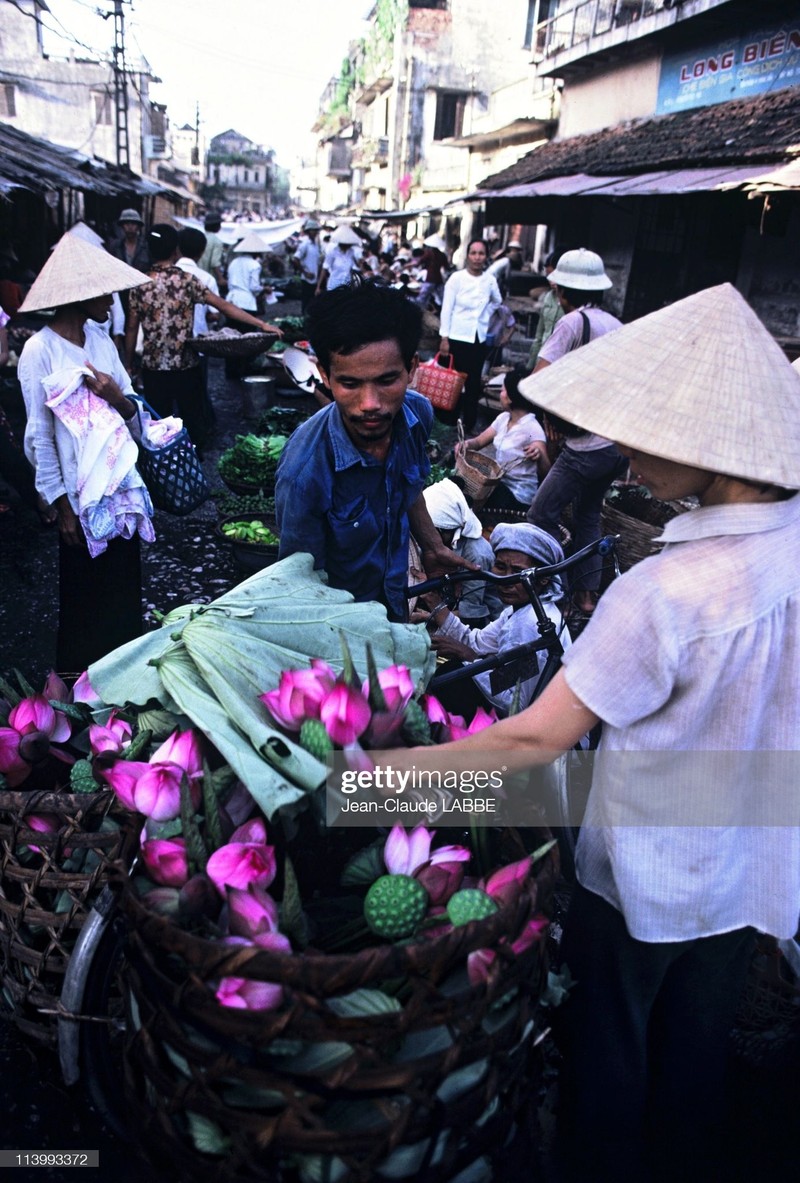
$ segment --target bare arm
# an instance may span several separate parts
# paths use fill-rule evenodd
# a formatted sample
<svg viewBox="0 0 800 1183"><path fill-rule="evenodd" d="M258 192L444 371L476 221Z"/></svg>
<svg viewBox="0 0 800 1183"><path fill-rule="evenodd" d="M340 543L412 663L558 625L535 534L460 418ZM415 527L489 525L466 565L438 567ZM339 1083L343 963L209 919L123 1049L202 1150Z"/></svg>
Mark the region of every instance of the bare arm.
<svg viewBox="0 0 800 1183"><path fill-rule="evenodd" d="M496 430L494 426L490 425L478 436L470 439L466 439L463 444L459 443L456 447L456 451L460 451L468 449L479 450L486 447L493 442L496 434Z"/></svg>
<svg viewBox="0 0 800 1183"><path fill-rule="evenodd" d="M133 373L136 341L139 327L139 316L137 311L133 307L129 307L125 333L125 361L126 367L129 373Z"/></svg>
<svg viewBox="0 0 800 1183"><path fill-rule="evenodd" d="M422 550L422 559L426 574L430 577L465 568L475 571L480 569L474 564L467 562L444 544L430 517L423 494L422 492L408 511L408 516L411 532Z"/></svg>
<svg viewBox="0 0 800 1183"><path fill-rule="evenodd" d="M247 324L260 331L265 332L275 333L282 337L284 333L279 327L260 320L231 302L213 294L210 290L206 289L205 294L205 302L224 314L227 318Z"/></svg>

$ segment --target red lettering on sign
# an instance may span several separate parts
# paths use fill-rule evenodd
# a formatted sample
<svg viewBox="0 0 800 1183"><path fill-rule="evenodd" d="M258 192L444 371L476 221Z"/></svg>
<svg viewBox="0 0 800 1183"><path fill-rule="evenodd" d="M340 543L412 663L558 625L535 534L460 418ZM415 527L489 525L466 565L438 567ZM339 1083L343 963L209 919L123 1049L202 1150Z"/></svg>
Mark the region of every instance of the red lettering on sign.
<svg viewBox="0 0 800 1183"><path fill-rule="evenodd" d="M735 62L735 52L731 50L724 53L721 58L721 66L722 70L728 70L732 69Z"/></svg>
<svg viewBox="0 0 800 1183"><path fill-rule="evenodd" d="M769 56L779 56L785 51L786 38L784 34L780 33L771 39L769 46Z"/></svg>
<svg viewBox="0 0 800 1183"><path fill-rule="evenodd" d="M745 46L743 53L743 62L748 63L754 62L757 58L758 54L758 47L757 43L752 43Z"/></svg>

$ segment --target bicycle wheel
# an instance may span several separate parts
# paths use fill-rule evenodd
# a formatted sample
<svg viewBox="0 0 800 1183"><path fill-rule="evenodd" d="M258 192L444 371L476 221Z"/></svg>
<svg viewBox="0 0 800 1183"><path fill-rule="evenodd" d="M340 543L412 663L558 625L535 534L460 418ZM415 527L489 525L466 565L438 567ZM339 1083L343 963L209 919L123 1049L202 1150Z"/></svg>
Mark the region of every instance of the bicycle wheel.
<svg viewBox="0 0 800 1183"><path fill-rule="evenodd" d="M97 943L86 984L81 1012L85 1017L80 1026L80 1069L91 1104L111 1130L121 1138L129 1138L123 1101L123 1076L122 1055L125 1032L124 998L120 980L120 972L124 958L126 927L123 918L115 913Z"/></svg>

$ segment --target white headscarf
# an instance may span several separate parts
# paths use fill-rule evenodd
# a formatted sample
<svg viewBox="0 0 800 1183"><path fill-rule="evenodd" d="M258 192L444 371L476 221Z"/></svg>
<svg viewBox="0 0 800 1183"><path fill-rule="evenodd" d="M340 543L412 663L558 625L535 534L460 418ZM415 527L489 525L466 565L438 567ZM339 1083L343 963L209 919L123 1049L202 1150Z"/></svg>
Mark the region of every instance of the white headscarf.
<svg viewBox="0 0 800 1183"><path fill-rule="evenodd" d="M462 491L452 480L445 479L424 489L425 503L434 526L438 529L454 530L453 545L457 543L462 536L469 539L478 538L482 533L482 525L474 513L469 507Z"/></svg>

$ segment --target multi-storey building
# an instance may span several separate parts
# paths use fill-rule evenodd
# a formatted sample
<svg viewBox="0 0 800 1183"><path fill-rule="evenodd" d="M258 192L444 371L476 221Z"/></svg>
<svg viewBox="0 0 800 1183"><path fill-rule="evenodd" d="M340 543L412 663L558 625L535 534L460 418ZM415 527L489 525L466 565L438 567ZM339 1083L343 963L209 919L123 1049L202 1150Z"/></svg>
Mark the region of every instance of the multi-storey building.
<svg viewBox="0 0 800 1183"><path fill-rule="evenodd" d="M332 208L322 195L332 192L339 205L356 205L373 211L439 207L474 188L482 178L516 159L523 148L544 142L553 131L558 111L558 88L551 79L537 79L530 63L532 27L527 0L425 0L377 0L369 18L369 34L354 44L338 78L332 80L322 98L316 130L324 133L319 205Z"/></svg>
<svg viewBox="0 0 800 1183"><path fill-rule="evenodd" d="M800 201L790 179L761 195L760 177L792 160L800 145L800 9L788 0L764 0L756 7L747 0L532 0L532 48L538 76L563 81L558 137L480 183L488 223L548 223L551 243L589 246L601 253L615 282L607 303L628 320L713 283L734 282L778 337L800 337Z"/></svg>
<svg viewBox="0 0 800 1183"><path fill-rule="evenodd" d="M211 138L206 164L206 184L215 195L214 204L238 212L251 212L262 217L269 212L275 175L275 152L271 149L265 150L233 128Z"/></svg>

